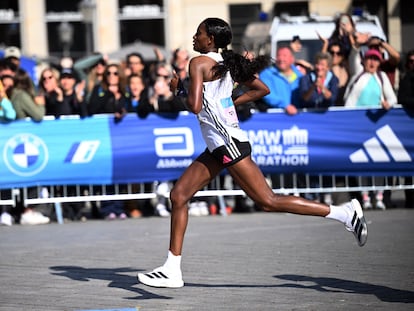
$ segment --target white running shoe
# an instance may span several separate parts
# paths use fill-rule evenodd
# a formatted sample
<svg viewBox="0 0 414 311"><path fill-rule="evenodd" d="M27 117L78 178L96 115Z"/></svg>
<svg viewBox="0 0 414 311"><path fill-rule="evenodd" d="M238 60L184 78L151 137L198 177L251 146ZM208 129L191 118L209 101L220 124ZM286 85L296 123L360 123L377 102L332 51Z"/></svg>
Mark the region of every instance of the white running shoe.
<svg viewBox="0 0 414 311"><path fill-rule="evenodd" d="M182 280L182 276L181 272L177 273L172 273L163 266L161 266L148 273L138 273L137 277L138 281L148 286L156 287L173 288L179 288L184 286L184 281Z"/></svg>
<svg viewBox="0 0 414 311"><path fill-rule="evenodd" d="M386 207L382 200L377 200L376 205L376 209L385 210L386 210Z"/></svg>
<svg viewBox="0 0 414 311"><path fill-rule="evenodd" d="M199 203L198 201L198 206L200 214L200 216L208 216L209 214L209 209L207 204L208 203L204 201L200 201Z"/></svg>
<svg viewBox="0 0 414 311"><path fill-rule="evenodd" d="M368 209L372 209L372 205L371 201L364 201L363 204L363 208L364 210Z"/></svg>
<svg viewBox="0 0 414 311"><path fill-rule="evenodd" d="M13 222L13 218L12 217L9 213L5 212L3 212L0 217L0 222L2 225L11 226L12 226Z"/></svg>
<svg viewBox="0 0 414 311"><path fill-rule="evenodd" d="M168 217L170 216L170 212L168 211L166 206L164 204L158 203L156 207L157 214L161 217Z"/></svg>
<svg viewBox="0 0 414 311"><path fill-rule="evenodd" d="M358 200L352 198L351 202L345 205L351 209L351 214L352 216L350 224L345 225L346 229L354 234L359 246L364 246L367 240L368 231L367 224L365 220L361 206Z"/></svg>
<svg viewBox="0 0 414 311"><path fill-rule="evenodd" d="M192 202L189 204L189 208L188 213L190 216L201 216L201 212L200 207L197 201L196 202Z"/></svg>
<svg viewBox="0 0 414 311"><path fill-rule="evenodd" d="M43 215L39 212L31 210L28 210L21 215L20 224L23 225L33 225L46 224L50 222L50 218Z"/></svg>

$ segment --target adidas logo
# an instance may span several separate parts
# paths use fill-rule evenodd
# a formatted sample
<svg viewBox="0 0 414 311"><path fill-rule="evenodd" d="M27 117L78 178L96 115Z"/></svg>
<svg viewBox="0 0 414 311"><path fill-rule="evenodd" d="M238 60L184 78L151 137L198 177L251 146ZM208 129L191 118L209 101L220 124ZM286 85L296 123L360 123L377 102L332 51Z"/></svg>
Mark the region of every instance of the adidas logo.
<svg viewBox="0 0 414 311"><path fill-rule="evenodd" d="M373 137L367 140L363 143L363 147L352 153L349 157L352 163L366 163L370 161L369 158L374 162L391 162L391 158L397 162L411 162L412 160L411 156L408 153L401 142L395 134L389 125L385 125L376 131L376 136Z"/></svg>
<svg viewBox="0 0 414 311"><path fill-rule="evenodd" d="M228 156L224 155L223 158L223 164L226 164L232 161Z"/></svg>

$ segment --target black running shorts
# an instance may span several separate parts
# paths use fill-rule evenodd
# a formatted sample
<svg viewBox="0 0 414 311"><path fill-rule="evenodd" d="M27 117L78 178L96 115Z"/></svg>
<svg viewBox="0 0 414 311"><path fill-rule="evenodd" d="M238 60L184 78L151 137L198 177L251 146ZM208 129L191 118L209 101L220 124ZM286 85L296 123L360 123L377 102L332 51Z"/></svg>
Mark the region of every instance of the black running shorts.
<svg viewBox="0 0 414 311"><path fill-rule="evenodd" d="M217 148L211 152L207 149L202 153L210 154L219 162L225 167L231 166L246 157L250 156L251 152L251 146L249 142L241 142L233 138L235 144L221 146Z"/></svg>

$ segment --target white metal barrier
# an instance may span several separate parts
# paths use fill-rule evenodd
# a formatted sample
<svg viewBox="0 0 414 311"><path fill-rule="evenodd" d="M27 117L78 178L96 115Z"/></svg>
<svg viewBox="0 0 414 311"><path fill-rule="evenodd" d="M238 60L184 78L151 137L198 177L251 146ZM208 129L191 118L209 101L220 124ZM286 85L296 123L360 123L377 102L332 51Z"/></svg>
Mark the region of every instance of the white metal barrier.
<svg viewBox="0 0 414 311"><path fill-rule="evenodd" d="M0 205L8 205L15 206L21 190L24 206L49 203L81 202L88 201L133 200L151 199L156 198L157 194L153 190L149 191L144 191L144 183L134 188L132 184L126 184L124 185L84 185L51 187L39 186L28 188L6 190L2 190L2 196L0 196ZM389 176L385 177L341 176L304 175L292 174L287 175L283 174L279 175L267 176L269 181L271 180L272 186L275 193L286 194L325 193L352 192L360 191L397 190L414 189L414 176L409 177ZM196 193L195 197L217 197L244 196L245 192L232 183L230 176L226 176L226 178L222 179L218 177L208 187ZM46 187L48 194L43 194ZM138 191L134 190L138 187Z"/></svg>

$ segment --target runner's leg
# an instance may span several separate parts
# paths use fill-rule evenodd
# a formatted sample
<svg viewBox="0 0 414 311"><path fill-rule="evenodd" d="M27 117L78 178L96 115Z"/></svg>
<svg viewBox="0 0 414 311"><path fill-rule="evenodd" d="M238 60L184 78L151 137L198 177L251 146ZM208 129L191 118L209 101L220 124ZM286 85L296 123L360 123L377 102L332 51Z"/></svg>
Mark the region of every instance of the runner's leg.
<svg viewBox="0 0 414 311"><path fill-rule="evenodd" d="M171 223L170 242L170 251L175 255L181 255L183 242L188 220L188 201L194 196L196 192L200 190L210 182L223 168L223 167L210 153L204 152L190 165L178 180L170 193L170 197L172 205Z"/></svg>
<svg viewBox="0 0 414 311"><path fill-rule="evenodd" d="M264 211L273 212L285 212L305 215L324 216L328 215L330 211L330 207L324 204L310 201L300 197L279 195L274 193L267 183L261 171L256 164L252 161L251 157L246 157L246 158L227 168L234 180L246 193L254 201L262 207Z"/></svg>

